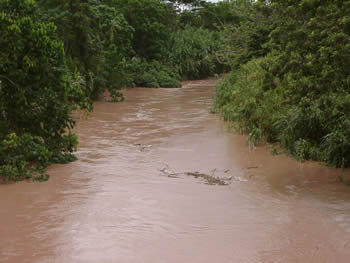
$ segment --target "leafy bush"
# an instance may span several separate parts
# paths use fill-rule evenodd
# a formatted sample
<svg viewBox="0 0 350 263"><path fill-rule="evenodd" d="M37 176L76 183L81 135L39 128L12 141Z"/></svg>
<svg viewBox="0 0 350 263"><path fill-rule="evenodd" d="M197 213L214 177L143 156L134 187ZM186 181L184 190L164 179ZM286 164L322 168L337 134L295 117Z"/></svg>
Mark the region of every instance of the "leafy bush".
<svg viewBox="0 0 350 263"><path fill-rule="evenodd" d="M183 30L179 30L172 34L170 43L168 45L167 56L159 61L154 60L148 61L138 58L133 58L132 62L129 66L134 84L138 86L151 87L155 88L160 87L171 88L180 86L179 79L197 79L207 77L224 71L225 67L217 59L216 55L222 48L222 41L220 33L210 31L206 29L187 27Z"/></svg>
<svg viewBox="0 0 350 263"><path fill-rule="evenodd" d="M77 108L90 109L90 100L86 97L85 82L79 73L70 72L66 65L63 43L57 39L55 24L40 22L36 10L35 1L25 1L9 0L0 2L0 31L2 35L0 39L0 137L1 147L0 152L1 174L9 179L18 180L30 177L34 173L44 174L44 169L55 155L66 155L72 152L76 144L76 136L70 132L75 125L70 113Z"/></svg>
<svg viewBox="0 0 350 263"><path fill-rule="evenodd" d="M43 144L42 138L38 137L34 137L28 134L24 134L18 137L15 133L11 133L0 142L0 176L8 180L18 181L31 178L42 180L49 177L45 174L45 170L49 164L52 154Z"/></svg>
<svg viewBox="0 0 350 263"><path fill-rule="evenodd" d="M184 79L198 79L214 75L216 73L220 73L224 71L224 67L217 59L217 52L223 49L223 42L219 32L215 32L200 28L187 27L183 30L179 30L172 35L172 41L170 44L170 49L168 55L168 60L171 65L176 68L180 75Z"/></svg>
<svg viewBox="0 0 350 263"><path fill-rule="evenodd" d="M267 73L264 67L273 61L274 57L267 57L254 60L243 66L239 71L235 71L218 83L216 91L216 107L222 113L225 120L235 122L240 130L249 134L250 141L258 142L262 137L270 141L275 140L277 134L275 130L275 122L279 119L284 91L280 85L278 79L274 79L268 84L264 82L264 78ZM274 88L266 90L266 85L275 85Z"/></svg>
<svg viewBox="0 0 350 263"><path fill-rule="evenodd" d="M161 87L166 88L174 88L182 86L178 81L180 78L176 71L172 67L168 66L157 61L149 62L142 62L138 59L134 59L134 64L133 68L134 80L135 85L144 87L157 88Z"/></svg>

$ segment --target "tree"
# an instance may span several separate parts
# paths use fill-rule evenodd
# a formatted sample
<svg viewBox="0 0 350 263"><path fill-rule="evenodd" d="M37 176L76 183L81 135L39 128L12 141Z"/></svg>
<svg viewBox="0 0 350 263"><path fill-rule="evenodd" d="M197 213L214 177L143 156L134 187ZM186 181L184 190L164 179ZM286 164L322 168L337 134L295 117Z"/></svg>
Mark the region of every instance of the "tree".
<svg viewBox="0 0 350 263"><path fill-rule="evenodd" d="M136 55L147 60L154 60L152 59L160 60L166 53L166 47L167 47L171 32L176 29L176 12L171 5L163 3L159 0L118 0L119 5L121 10L128 22L134 28L134 37L132 43L133 50L136 52Z"/></svg>
<svg viewBox="0 0 350 263"><path fill-rule="evenodd" d="M89 100L85 97L84 86L78 75L68 71L65 60L63 43L57 39L55 24L49 23L43 23L38 21L35 2L30 0L23 1L17 0L0 0L0 31L2 35L0 39L0 137L1 141L11 133L21 136L28 134L36 138L35 142L44 145L55 156L61 156L72 151L76 145L76 136L70 132L75 124L71 117L71 112L78 107L88 109L90 105Z"/></svg>
<svg viewBox="0 0 350 263"><path fill-rule="evenodd" d="M41 0L40 3L42 16L47 21L55 23L58 28L58 33L64 44L65 54L69 62L69 66L74 70L78 70L84 77L89 88L88 93L88 97L95 98L107 88L113 93L124 84L124 63L132 51L131 43L133 30L128 24L122 15L111 1L83 0L59 0L47 1Z"/></svg>

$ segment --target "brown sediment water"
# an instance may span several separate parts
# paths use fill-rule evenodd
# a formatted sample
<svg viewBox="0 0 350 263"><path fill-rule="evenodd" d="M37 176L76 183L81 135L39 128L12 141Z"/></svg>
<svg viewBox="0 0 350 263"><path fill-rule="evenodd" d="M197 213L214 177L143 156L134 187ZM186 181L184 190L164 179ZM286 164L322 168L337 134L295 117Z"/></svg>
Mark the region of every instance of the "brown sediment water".
<svg viewBox="0 0 350 263"><path fill-rule="evenodd" d="M188 82L180 89L147 89L137 88L124 91L128 100L120 103L97 102L91 117L79 121L76 131L80 139L78 161L64 165L54 165L49 169L50 181L43 183L24 182L0 186L0 262L19 263L87 263L91 262L112 263L201 263L274 262L291 263L350 262L350 188L336 181L341 171L311 162L300 163L284 155L273 156L265 146L253 150L248 147L246 137L227 131L227 127L219 117L209 113L215 80Z"/></svg>

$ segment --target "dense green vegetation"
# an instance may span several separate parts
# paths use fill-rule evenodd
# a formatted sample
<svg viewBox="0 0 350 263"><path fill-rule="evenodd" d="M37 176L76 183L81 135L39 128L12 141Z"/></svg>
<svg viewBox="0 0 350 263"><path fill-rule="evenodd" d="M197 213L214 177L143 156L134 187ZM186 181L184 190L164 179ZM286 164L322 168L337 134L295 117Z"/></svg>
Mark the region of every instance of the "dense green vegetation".
<svg viewBox="0 0 350 263"><path fill-rule="evenodd" d="M226 26L228 48L226 58L230 62L234 71L217 86L216 105L226 120L231 121L241 130L249 134L250 142L257 143L263 140L280 143L288 153L302 160L318 160L337 167L350 167L350 1L344 0L325 1L321 0L272 0L270 1L246 1L240 13L247 19L242 19L238 27Z"/></svg>
<svg viewBox="0 0 350 263"><path fill-rule="evenodd" d="M46 179L45 168L52 162L68 162L75 159L73 154L78 142L78 137L71 132L75 124L71 113L78 109L92 111L92 101L108 90L116 102L124 99L120 88L139 86L155 88L162 87L179 87L181 79L197 79L215 75L233 69L231 73L217 86L216 107L223 115L226 120L232 121L240 130L249 134L249 139L253 144L261 141L278 142L291 154L302 160L306 159L319 160L338 167L350 166L350 0L323 1L319 0L234 0L215 3L197 0L31 0L0 0L0 177L12 180L20 180L28 178Z"/></svg>
<svg viewBox="0 0 350 263"><path fill-rule="evenodd" d="M70 112L78 107L87 109L91 106L84 93L85 86L79 84L82 78L79 74L68 70L66 63L63 44L56 35L56 26L51 23L41 22L38 18L37 10L31 1L1 1L0 6L0 30L1 34L0 43L0 159L0 175L16 180L33 176L44 176L44 169L48 164L50 160L68 160L74 158L69 154L75 147L78 139L70 131L74 124Z"/></svg>
<svg viewBox="0 0 350 263"><path fill-rule="evenodd" d="M71 116L74 110L80 109L88 111L92 110L92 101L108 90L115 101L124 100L120 88L137 86L152 87L180 87L180 79L190 79L206 77L222 72L226 67L219 64L216 55L223 47L223 39L213 22L217 5L198 1L124 0L0 0L0 177L11 180L22 180L28 178L46 179L45 169L51 162L68 162L76 158L72 154L79 140L72 132L75 123ZM206 10L211 12L210 19L203 15ZM185 11L181 12L182 4L187 4Z"/></svg>

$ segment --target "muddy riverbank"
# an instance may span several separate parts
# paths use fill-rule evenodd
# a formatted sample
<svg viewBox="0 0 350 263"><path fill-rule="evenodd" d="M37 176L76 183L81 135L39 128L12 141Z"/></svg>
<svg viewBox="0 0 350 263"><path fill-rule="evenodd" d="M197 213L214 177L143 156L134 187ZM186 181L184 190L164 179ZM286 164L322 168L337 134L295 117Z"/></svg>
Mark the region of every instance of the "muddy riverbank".
<svg viewBox="0 0 350 263"><path fill-rule="evenodd" d="M94 111L88 119L81 119L76 130L80 139L80 145L77 153L78 161L65 165L54 165L49 169L50 181L43 183L24 182L0 186L0 262L13 263L62 263L113 262L130 263L188 263L276 262L291 263L348 262L350 257L350 188L336 181L341 171L311 162L300 163L284 155L273 156L265 146L252 150L248 147L246 137L228 132L227 127L218 116L209 113L215 80L187 82L182 89L148 89L136 88L125 91L126 101L121 103L96 102ZM225 183L207 183L211 180L210 176Z"/></svg>

